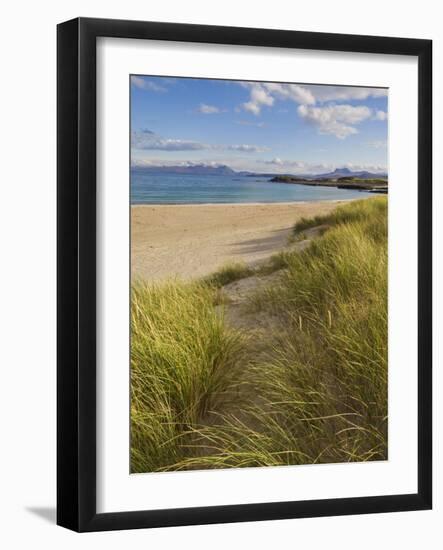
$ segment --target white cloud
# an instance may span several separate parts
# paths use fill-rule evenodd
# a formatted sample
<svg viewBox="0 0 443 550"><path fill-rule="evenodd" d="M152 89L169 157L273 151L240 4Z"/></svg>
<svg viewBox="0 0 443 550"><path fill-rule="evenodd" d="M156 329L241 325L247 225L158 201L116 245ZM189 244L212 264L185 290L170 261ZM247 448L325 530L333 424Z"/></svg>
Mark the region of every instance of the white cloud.
<svg viewBox="0 0 443 550"><path fill-rule="evenodd" d="M227 145L215 146L215 148L219 148L223 150L239 151L244 152L264 152L269 151L268 147L253 145L243 144L239 144L241 145Z"/></svg>
<svg viewBox="0 0 443 550"><path fill-rule="evenodd" d="M131 144L134 149L143 150L178 151L218 150L223 151L236 151L250 153L257 153L269 151L268 147L246 144L211 144L188 140L165 138L145 129L145 130L132 131Z"/></svg>
<svg viewBox="0 0 443 550"><path fill-rule="evenodd" d="M300 104L315 104L315 97L310 90L309 87L305 87L300 85L294 84L263 83L263 87L270 93L275 95L279 99L288 99Z"/></svg>
<svg viewBox="0 0 443 550"><path fill-rule="evenodd" d="M152 150L175 151L186 151L201 150L207 148L201 143L192 141L176 139L168 139L158 138L150 140L143 140L136 136L132 139L132 145L135 149Z"/></svg>
<svg viewBox="0 0 443 550"><path fill-rule="evenodd" d="M384 121L387 120L388 116L387 112L381 110L377 110L374 114L373 119L374 117L374 120Z"/></svg>
<svg viewBox="0 0 443 550"><path fill-rule="evenodd" d="M258 83L245 83L250 89L250 101L243 103L242 107L247 111L251 112L255 115L259 115L263 106L272 106L274 102L274 98L270 95L262 85Z"/></svg>
<svg viewBox="0 0 443 550"><path fill-rule="evenodd" d="M346 163L341 166L348 168L353 171L365 171L377 173L386 173L387 171L387 167L382 165L376 165L360 164L350 163Z"/></svg>
<svg viewBox="0 0 443 550"><path fill-rule="evenodd" d="M282 173L308 174L325 172L330 171L334 168L334 165L325 163L313 163L297 160L284 160L278 157L269 160L257 161L258 163L262 163L269 166L273 166L276 171Z"/></svg>
<svg viewBox="0 0 443 550"><path fill-rule="evenodd" d="M201 103L197 110L199 112L203 114L214 114L219 113L221 112L219 108L218 107L202 103Z"/></svg>
<svg viewBox="0 0 443 550"><path fill-rule="evenodd" d="M243 107L245 110L250 112L255 115L259 115L261 110L261 108L258 104L251 101L249 102L243 103Z"/></svg>
<svg viewBox="0 0 443 550"><path fill-rule="evenodd" d="M134 149L147 150L179 151L188 151L201 150L206 148L204 144L194 141L189 140L173 139L164 138L147 129L142 130L133 131L131 137L131 145Z"/></svg>
<svg viewBox="0 0 443 550"><path fill-rule="evenodd" d="M230 161L222 162L214 160L199 160L195 161L185 160L173 160L155 159L135 158L131 158L131 167L134 168L153 167L151 168L177 166L184 167L192 167L199 166L214 167L227 166Z"/></svg>
<svg viewBox="0 0 443 550"><path fill-rule="evenodd" d="M167 88L164 87L157 84L151 80L146 79L138 76L131 76L131 84L137 88L149 91L160 92L166 92Z"/></svg>
<svg viewBox="0 0 443 550"><path fill-rule="evenodd" d="M244 82L240 82L242 86L250 90L250 100L242 105L243 109L252 113L255 115L259 115L263 106L273 106L275 99L284 100L290 100L300 104L315 104L315 98L308 88L295 84L264 83Z"/></svg>
<svg viewBox="0 0 443 550"><path fill-rule="evenodd" d="M281 158L277 157L274 158L270 160L268 160L262 161L266 164L275 165L280 166L284 164L284 162Z"/></svg>
<svg viewBox="0 0 443 550"><path fill-rule="evenodd" d="M152 161L147 159L139 158L131 158L131 166L134 167L142 167L155 165L155 162Z"/></svg>
<svg viewBox="0 0 443 550"><path fill-rule="evenodd" d="M250 91L250 96L249 100L241 105L243 109L255 115L259 115L264 106L272 106L276 100L282 100L291 101L300 106L312 106L332 101L336 102L356 100L365 100L369 98L386 97L388 93L387 89L358 87L315 85L290 84L282 83L272 83L240 82L239 84ZM346 137L343 134L349 135L357 132L350 126L345 130L342 125L337 130L341 137ZM373 117L377 120L386 120L388 114L383 111L376 111Z"/></svg>
<svg viewBox="0 0 443 550"><path fill-rule="evenodd" d="M365 106L339 105L330 105L322 107L313 107L304 105L300 105L297 110L300 117L317 127L320 134L330 134L335 135L338 139L343 139L350 135L358 133L358 131L354 126L371 117L371 110Z"/></svg>
<svg viewBox="0 0 443 550"><path fill-rule="evenodd" d="M385 97L389 94L387 89L377 88L353 87L345 86L312 85L305 86L305 88L309 90L314 97L316 102L321 103L329 101L339 101L364 100L370 98Z"/></svg>

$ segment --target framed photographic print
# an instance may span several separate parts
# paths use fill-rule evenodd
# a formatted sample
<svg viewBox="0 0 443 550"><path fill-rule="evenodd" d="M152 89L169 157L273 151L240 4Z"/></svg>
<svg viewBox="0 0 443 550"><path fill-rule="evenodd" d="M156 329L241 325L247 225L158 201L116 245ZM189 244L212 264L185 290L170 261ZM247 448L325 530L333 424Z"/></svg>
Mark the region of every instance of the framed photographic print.
<svg viewBox="0 0 443 550"><path fill-rule="evenodd" d="M425 40L80 18L58 25L58 524L77 531L90 531L430 509L432 504L431 267L432 126L431 41Z"/></svg>

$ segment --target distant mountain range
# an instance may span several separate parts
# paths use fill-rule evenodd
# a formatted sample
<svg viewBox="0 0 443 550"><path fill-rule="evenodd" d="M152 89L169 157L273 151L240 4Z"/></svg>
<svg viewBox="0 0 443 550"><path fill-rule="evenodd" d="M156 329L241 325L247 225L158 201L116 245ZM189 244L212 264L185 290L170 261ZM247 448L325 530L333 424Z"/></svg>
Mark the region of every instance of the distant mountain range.
<svg viewBox="0 0 443 550"><path fill-rule="evenodd" d="M283 175L300 177L314 180L331 179L345 177L353 177L362 179L387 178L387 173L378 173L366 171L353 171L345 167L336 169L332 172L320 174L294 174L260 173L245 171L236 172L226 165L216 165L194 164L196 165L156 166L134 166L132 170L139 170L145 172L155 173L207 175L236 175L254 177L252 176L261 177L283 176Z"/></svg>
<svg viewBox="0 0 443 550"><path fill-rule="evenodd" d="M341 168L338 168L331 172L323 174L313 175L307 175L306 177L313 179L319 180L324 179L329 179L345 177L353 177L363 179L383 178L387 178L387 173L377 173L366 171L352 171L345 167Z"/></svg>

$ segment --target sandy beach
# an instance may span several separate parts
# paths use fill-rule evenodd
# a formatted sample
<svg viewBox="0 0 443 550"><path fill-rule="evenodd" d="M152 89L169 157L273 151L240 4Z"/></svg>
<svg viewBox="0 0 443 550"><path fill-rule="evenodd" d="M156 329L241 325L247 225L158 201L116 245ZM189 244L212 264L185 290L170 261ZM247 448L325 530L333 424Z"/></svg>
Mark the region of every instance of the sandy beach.
<svg viewBox="0 0 443 550"><path fill-rule="evenodd" d="M342 201L295 203L183 205L137 205L131 207L131 263L133 280L157 281L172 277L177 277L187 280L204 276L231 262L243 262L252 266L284 248L294 223L302 217L309 217L330 212Z"/></svg>

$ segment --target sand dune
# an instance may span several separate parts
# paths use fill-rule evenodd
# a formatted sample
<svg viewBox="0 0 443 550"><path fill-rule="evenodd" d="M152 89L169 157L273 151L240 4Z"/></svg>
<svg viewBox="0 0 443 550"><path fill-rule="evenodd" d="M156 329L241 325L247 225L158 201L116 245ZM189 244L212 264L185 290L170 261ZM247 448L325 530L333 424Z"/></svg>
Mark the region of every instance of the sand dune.
<svg viewBox="0 0 443 550"><path fill-rule="evenodd" d="M133 280L159 281L171 277L186 279L196 278L209 274L229 262L244 262L252 265L265 259L284 248L293 225L298 219L327 213L336 207L338 200L327 202L295 203L188 205L139 205L131 207L131 263Z"/></svg>

